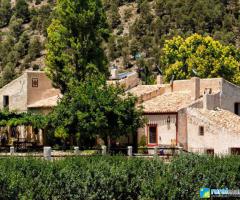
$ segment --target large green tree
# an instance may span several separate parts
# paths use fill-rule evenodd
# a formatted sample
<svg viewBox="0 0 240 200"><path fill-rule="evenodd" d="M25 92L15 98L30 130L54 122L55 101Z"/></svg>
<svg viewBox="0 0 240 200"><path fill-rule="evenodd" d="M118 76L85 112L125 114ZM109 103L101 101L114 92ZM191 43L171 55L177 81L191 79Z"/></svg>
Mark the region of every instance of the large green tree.
<svg viewBox="0 0 240 200"><path fill-rule="evenodd" d="M76 139L82 145L86 145L86 142L91 138L96 139L97 134L99 136L107 143L109 138L113 139L123 135L132 134L136 134L138 128L142 126L144 121L142 115L141 108L136 108L135 106L137 99L136 97L126 94L123 89L117 86L107 84L105 78L101 75L96 76L91 74L84 82L82 82L77 86L73 85L70 89L64 96L54 110L51 117L51 126L53 129L55 136L64 139L78 138Z"/></svg>
<svg viewBox="0 0 240 200"><path fill-rule="evenodd" d="M107 39L108 33L108 26L107 26L105 13L102 6L101 0L58 0L55 10L55 17L48 29L48 39L47 48L46 65L47 63L46 71L52 80L54 85L55 86L61 89L62 93L66 92L69 84L76 81L82 81L91 73L95 71L99 71L104 74L108 74L107 65L107 61L105 57L103 49L101 47L103 39Z"/></svg>
<svg viewBox="0 0 240 200"><path fill-rule="evenodd" d="M206 37L196 34L195 34L185 39L179 36L172 39L166 41L163 49L163 54L161 58L163 68L166 80L169 81L174 74L175 79L187 79L193 76L197 76L203 78L207 78L222 77L229 81L234 82L232 83L240 84L240 51L235 48L236 47L224 45L219 42L208 36Z"/></svg>

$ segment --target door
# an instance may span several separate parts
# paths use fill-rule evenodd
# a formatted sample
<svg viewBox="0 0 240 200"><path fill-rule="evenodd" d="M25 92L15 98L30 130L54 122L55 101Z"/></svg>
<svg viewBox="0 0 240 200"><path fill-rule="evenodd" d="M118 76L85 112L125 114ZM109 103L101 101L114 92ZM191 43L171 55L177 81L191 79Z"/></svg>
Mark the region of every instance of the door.
<svg viewBox="0 0 240 200"><path fill-rule="evenodd" d="M147 132L148 130L148 145L150 146L154 146L158 145L158 140L157 142L158 138L157 129L157 125L148 125L147 130L148 128Z"/></svg>

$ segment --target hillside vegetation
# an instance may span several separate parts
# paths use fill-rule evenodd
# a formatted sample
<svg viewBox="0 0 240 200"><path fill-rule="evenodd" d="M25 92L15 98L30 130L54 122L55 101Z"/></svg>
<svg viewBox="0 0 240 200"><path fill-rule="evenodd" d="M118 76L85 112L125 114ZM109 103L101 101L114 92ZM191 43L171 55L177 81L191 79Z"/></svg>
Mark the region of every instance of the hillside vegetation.
<svg viewBox="0 0 240 200"><path fill-rule="evenodd" d="M156 66L162 67L161 62L162 48L166 39L170 39L174 36L179 36L186 37L196 33L203 35L209 35L224 44L230 44L239 48L240 44L240 4L238 0L102 0L107 16L111 34L104 46L110 65L114 64L118 66L122 69L130 69L138 70L145 83L152 83ZM22 73L25 69L34 68L44 68L44 57L45 53L44 48L46 40L46 30L51 22L53 6L56 0L0 0L0 87L4 85Z"/></svg>
<svg viewBox="0 0 240 200"><path fill-rule="evenodd" d="M0 69L1 73L0 80L0 87L6 84L21 74L25 70L31 68L42 68L44 65L44 45L47 34L46 35L46 30L50 23L51 22L49 18L50 16L54 1L52 0L18 0L14 1L6 0L0 0Z"/></svg>

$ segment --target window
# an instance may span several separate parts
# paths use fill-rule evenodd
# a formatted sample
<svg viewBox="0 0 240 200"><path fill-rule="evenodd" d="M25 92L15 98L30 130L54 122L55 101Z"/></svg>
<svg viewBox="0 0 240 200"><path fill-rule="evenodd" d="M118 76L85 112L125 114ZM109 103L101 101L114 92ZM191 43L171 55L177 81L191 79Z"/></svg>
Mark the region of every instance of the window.
<svg viewBox="0 0 240 200"><path fill-rule="evenodd" d="M3 106L4 108L8 108L9 106L9 96L3 96Z"/></svg>
<svg viewBox="0 0 240 200"><path fill-rule="evenodd" d="M32 87L38 87L38 78L32 78Z"/></svg>
<svg viewBox="0 0 240 200"><path fill-rule="evenodd" d="M212 88L205 88L204 90L204 94L212 94Z"/></svg>
<svg viewBox="0 0 240 200"><path fill-rule="evenodd" d="M150 125L148 128L148 132L149 136L148 134L149 140L149 144L157 144L157 126L155 125Z"/></svg>
<svg viewBox="0 0 240 200"><path fill-rule="evenodd" d="M240 155L240 148L230 148L232 156L233 155Z"/></svg>
<svg viewBox="0 0 240 200"><path fill-rule="evenodd" d="M240 116L240 103L235 103L234 108L234 112L235 114Z"/></svg>
<svg viewBox="0 0 240 200"><path fill-rule="evenodd" d="M210 155L214 155L214 149L206 149L206 154Z"/></svg>
<svg viewBox="0 0 240 200"><path fill-rule="evenodd" d="M200 126L199 129L199 135L203 136L204 134L204 126Z"/></svg>

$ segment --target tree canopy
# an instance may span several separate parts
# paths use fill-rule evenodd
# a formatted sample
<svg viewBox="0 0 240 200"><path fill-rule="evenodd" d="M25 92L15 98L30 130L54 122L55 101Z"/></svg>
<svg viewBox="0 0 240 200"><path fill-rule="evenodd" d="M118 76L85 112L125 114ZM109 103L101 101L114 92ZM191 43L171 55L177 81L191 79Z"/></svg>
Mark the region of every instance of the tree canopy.
<svg viewBox="0 0 240 200"><path fill-rule="evenodd" d="M8 0L0 0L0 27L2 27L6 26L9 22L11 15L12 12L11 7L11 2Z"/></svg>
<svg viewBox="0 0 240 200"><path fill-rule="evenodd" d="M56 137L59 137L64 139L74 137L79 139L79 141L84 141L85 138L96 138L97 135L101 137L106 143L107 137L116 138L119 136L136 133L136 131L143 123L142 112L140 108L135 108L137 98L130 95L126 95L123 89L114 85L107 85L105 78L101 75L89 77L83 82L76 86L72 86L69 90L69 92L65 94L51 115L51 124L54 129L54 133Z"/></svg>
<svg viewBox="0 0 240 200"><path fill-rule="evenodd" d="M162 66L166 80L169 81L174 74L175 79L187 79L193 76L197 76L203 78L207 78L222 77L231 82L236 84L240 84L240 51L233 46L229 45L224 45L209 36L206 37L196 34L193 35L185 39L179 36L175 37L170 40L166 40L163 50L163 54L161 58Z"/></svg>
<svg viewBox="0 0 240 200"><path fill-rule="evenodd" d="M157 70L156 66L159 66L161 61L160 57L165 40L173 38L175 36L188 37L195 33L206 36L208 35L226 45L232 44L239 48L240 46L240 12L239 14L240 2L236 0L152 0L104 0L104 4L109 18L110 25L112 25L111 20L114 20L120 13L121 19L120 18L121 24L117 23L117 26L112 26L114 38L107 44L109 53L108 52L108 57L111 62L119 61L119 66L127 68L132 65L139 69L142 81L146 84L152 83L152 80L155 80L154 74ZM127 16L127 21L125 21L126 13L126 9L130 9L132 13L131 17ZM141 60L139 63L137 58L136 54L141 56ZM119 5L117 10L115 5ZM125 42L120 43L121 39ZM116 50L112 53L113 48ZM119 22L119 20L114 21Z"/></svg>
<svg viewBox="0 0 240 200"><path fill-rule="evenodd" d="M55 10L55 17L48 29L48 38L46 62L47 66L46 71L52 80L54 85L55 86L61 89L62 93L66 93L69 84L76 81L81 81L85 79L89 73L96 71L106 74L108 73L107 62L102 47L101 49L102 41L108 37L108 26L107 26L105 13L102 6L101 0L76 0L78 1L65 0L57 1L57 4Z"/></svg>
<svg viewBox="0 0 240 200"><path fill-rule="evenodd" d="M27 0L16 0L16 5L15 10L16 16L24 20L24 22L28 22L30 19L30 14L27 2L25 1Z"/></svg>
<svg viewBox="0 0 240 200"><path fill-rule="evenodd" d="M81 25L83 20L87 24L81 33L91 32L90 29L99 32L101 26L96 26L95 22L100 21L105 26L107 21L111 32L111 38L103 45L107 55L109 63L118 65L121 69L128 68L138 69L144 85L155 82L155 73L160 63L161 50L166 39L170 39L175 36L187 37L195 33L203 35L208 35L226 45L232 44L238 48L240 47L240 4L239 0L140 0L102 0L92 1L40 0L15 0L15 4L8 0L0 0L0 88L18 76L26 69L35 68L36 62L41 70L48 64L44 61L42 48L46 45L47 28L52 22L53 17L60 22L54 25L61 24L67 31L79 35L79 28L75 29L71 28L72 27ZM72 59L71 55L80 49L85 52L84 46L78 46L84 42L93 40L87 36L84 40L63 42L59 37L60 42L56 41L65 51L66 57L63 59ZM41 45L37 57L32 54L31 45L28 44L35 37L39 37ZM88 64L88 58L87 62L80 60L81 67L85 69L87 65L87 71L94 66ZM91 47L87 51L94 49L96 53L101 45L93 41ZM77 4L91 5L91 10L83 8L79 13ZM63 76L61 79L55 78L57 86L66 82ZM106 13L107 19L101 20L102 7ZM59 73L51 69L49 74L59 77ZM53 7L57 4L61 4L60 9L53 11ZM52 26L52 35L61 33L61 29L54 34L54 26ZM89 15L87 20L83 14L86 10ZM91 13L98 14L99 10L99 17L93 18ZM93 62L97 67L103 69L98 62ZM55 51L54 55L62 58L62 55ZM100 58L100 54L97 53L91 57ZM95 5L99 5L96 12L92 9ZM105 37L105 32L106 28L102 28L104 34L98 34ZM82 59L86 57L79 53ZM55 61L61 64L62 60ZM3 74L9 74L10 76L3 76ZM67 69L63 71L70 71L68 66ZM75 12L77 17L73 17ZM11 71L7 66L11 66ZM106 63L105 59L102 63ZM54 60L51 61L55 64Z"/></svg>

